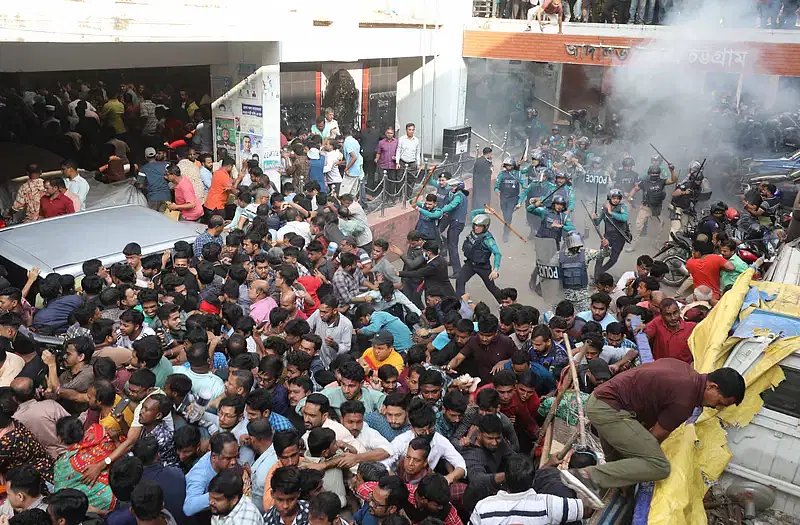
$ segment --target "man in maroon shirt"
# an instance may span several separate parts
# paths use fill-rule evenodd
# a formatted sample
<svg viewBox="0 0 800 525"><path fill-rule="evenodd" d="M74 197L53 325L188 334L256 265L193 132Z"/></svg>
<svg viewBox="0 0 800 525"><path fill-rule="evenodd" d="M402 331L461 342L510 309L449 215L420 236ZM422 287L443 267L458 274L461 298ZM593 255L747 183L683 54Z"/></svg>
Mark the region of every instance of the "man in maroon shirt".
<svg viewBox="0 0 800 525"><path fill-rule="evenodd" d="M598 505L602 505L599 492L600 488L629 486L641 482L665 479L670 474L670 465L661 448L661 444L671 433L691 416L697 407L722 408L742 402L745 392L744 378L733 368L721 368L709 374L699 374L687 363L672 358L664 358L621 373L595 389L587 402L586 413L602 440L604 450L611 450L623 459L610 460L605 464L561 472L563 482Z"/></svg>
<svg viewBox="0 0 800 525"><path fill-rule="evenodd" d="M477 337L473 337L450 362L446 367L450 370L455 370L468 358L474 358L479 376L484 383L492 382L492 374L503 369L505 365L510 359L516 349L514 344L509 337L499 333L499 322L496 316L490 314L478 322L478 332Z"/></svg>
<svg viewBox="0 0 800 525"><path fill-rule="evenodd" d="M385 137L378 142L375 153L375 162L378 168L378 174L376 178L382 178L384 171L386 174L386 179L383 184L387 184L386 191L390 196L396 193L397 182L390 183L389 180L396 181L397 177L396 170L397 164L396 153L398 145L398 141L394 138L395 129L392 125L385 130Z"/></svg>
<svg viewBox="0 0 800 525"><path fill-rule="evenodd" d="M60 176L46 181L44 185L45 191L45 195L41 197L39 217L41 219L59 216L76 212L72 200L60 191L62 188L66 188L64 181Z"/></svg>
<svg viewBox="0 0 800 525"><path fill-rule="evenodd" d="M651 346L653 356L656 360L667 357L681 360L687 363L693 363L693 356L688 345L688 339L697 323L685 321L681 318L679 306L674 299L666 298L660 303L660 314L646 325L645 331Z"/></svg>

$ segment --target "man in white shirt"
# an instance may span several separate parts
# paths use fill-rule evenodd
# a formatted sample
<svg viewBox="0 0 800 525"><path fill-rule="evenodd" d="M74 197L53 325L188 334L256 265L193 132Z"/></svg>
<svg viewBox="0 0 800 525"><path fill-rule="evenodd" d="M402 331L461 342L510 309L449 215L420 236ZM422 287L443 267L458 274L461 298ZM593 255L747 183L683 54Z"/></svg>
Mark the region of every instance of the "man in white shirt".
<svg viewBox="0 0 800 525"><path fill-rule="evenodd" d="M73 160L67 159L61 162L62 175L64 176L67 189L78 197L80 206L75 208L75 212L84 211L86 208L86 199L90 188L88 182L78 174L78 164Z"/></svg>
<svg viewBox="0 0 800 525"><path fill-rule="evenodd" d="M627 271L622 275L617 283L617 289L625 293L627 282L638 277L642 278L647 276L653 264L653 259L647 255L642 255L637 258L635 271Z"/></svg>
<svg viewBox="0 0 800 525"><path fill-rule="evenodd" d="M520 523L528 525L542 525L558 523L578 522L590 516L593 510L586 500L575 498L564 498L548 494L539 494L532 487L534 483L534 471L532 459L524 454L513 454L506 464L504 476L508 491L503 490L478 502L470 519L470 524L493 525L506 525Z"/></svg>
<svg viewBox="0 0 800 525"><path fill-rule="evenodd" d="M293 207L287 207L284 211L284 216L286 220L286 224L277 231L277 240L282 241L287 233L294 233L304 238L306 247L312 240L309 223L305 221L298 211L298 210Z"/></svg>
<svg viewBox="0 0 800 525"><path fill-rule="evenodd" d="M302 414L306 431L302 438L308 450L307 440L311 430L320 427L328 428L334 431L337 440L342 441L353 448L360 454L366 451L365 447L353 437L349 430L340 423L334 420L329 417L330 403L327 397L319 393L315 393L308 396L305 400L305 404L302 408Z"/></svg>
<svg viewBox="0 0 800 525"><path fill-rule="evenodd" d="M391 447L388 458L381 462L392 472L394 472L400 460L407 451L408 446L412 439L419 436L431 436L431 450L428 460L431 467L435 469L441 459L445 459L453 469L445 477L450 484L466 476L466 462L448 439L435 431L436 416L433 407L423 403L420 407L409 407L409 421L411 429L398 436L390 443Z"/></svg>
<svg viewBox="0 0 800 525"><path fill-rule="evenodd" d="M422 163L421 146L418 138L414 136L415 130L415 124L409 122L406 126L406 135L399 138L396 155L398 171L407 167L410 173L416 172L418 164Z"/></svg>
<svg viewBox="0 0 800 525"><path fill-rule="evenodd" d="M386 452L387 456L391 449L391 445L389 441L378 432L367 425L364 424L365 406L361 401L355 400L347 400L340 407L342 425L351 433L353 437L359 441L368 452L379 449Z"/></svg>

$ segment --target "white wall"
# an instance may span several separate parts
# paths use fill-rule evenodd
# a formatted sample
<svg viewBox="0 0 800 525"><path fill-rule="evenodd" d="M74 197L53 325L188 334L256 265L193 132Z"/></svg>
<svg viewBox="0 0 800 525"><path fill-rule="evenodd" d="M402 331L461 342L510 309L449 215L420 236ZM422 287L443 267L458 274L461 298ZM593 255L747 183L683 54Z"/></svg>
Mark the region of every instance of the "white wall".
<svg viewBox="0 0 800 525"><path fill-rule="evenodd" d="M430 39L434 41L433 46L441 51L434 57L429 57L423 69L421 57L399 59L398 64L397 103L396 123L402 134L406 123L415 122L425 156L442 154L442 129L463 124L465 119L466 91L467 72L465 63L462 57L463 33L459 27L444 27L432 32L424 32L417 37L425 40Z"/></svg>

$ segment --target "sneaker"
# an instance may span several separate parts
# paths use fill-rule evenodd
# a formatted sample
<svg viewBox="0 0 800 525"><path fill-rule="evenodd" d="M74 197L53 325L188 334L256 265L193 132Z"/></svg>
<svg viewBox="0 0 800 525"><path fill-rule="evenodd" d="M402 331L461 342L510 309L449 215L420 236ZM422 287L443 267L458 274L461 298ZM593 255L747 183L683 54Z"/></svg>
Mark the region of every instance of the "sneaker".
<svg viewBox="0 0 800 525"><path fill-rule="evenodd" d="M628 253L632 253L634 252L636 248L635 247L632 243L628 243L624 249L624 252Z"/></svg>
<svg viewBox="0 0 800 525"><path fill-rule="evenodd" d="M531 32L532 30L531 26L527 26L524 31L525 32Z"/></svg>
<svg viewBox="0 0 800 525"><path fill-rule="evenodd" d="M578 469L560 470L560 475L563 483L575 491L588 500L594 508L602 508L606 506L600 495L600 488L588 477L584 476Z"/></svg>

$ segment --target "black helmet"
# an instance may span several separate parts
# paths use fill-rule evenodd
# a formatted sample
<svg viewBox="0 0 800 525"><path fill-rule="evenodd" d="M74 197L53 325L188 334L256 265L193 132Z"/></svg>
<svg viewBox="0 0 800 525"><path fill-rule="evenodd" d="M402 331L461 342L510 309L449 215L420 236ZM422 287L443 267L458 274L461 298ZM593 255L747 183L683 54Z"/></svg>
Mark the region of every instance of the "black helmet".
<svg viewBox="0 0 800 525"><path fill-rule="evenodd" d="M661 172L661 169L657 166L652 166L648 168L648 174L651 176L660 176Z"/></svg>
<svg viewBox="0 0 800 525"><path fill-rule="evenodd" d="M562 195L556 195L553 197L552 204L554 205L559 204L565 206L567 205L566 200Z"/></svg>
<svg viewBox="0 0 800 525"><path fill-rule="evenodd" d="M621 200L623 197L623 193L621 190L614 188L609 191L607 197L607 201L611 201L613 197L619 197Z"/></svg>
<svg viewBox="0 0 800 525"><path fill-rule="evenodd" d="M725 203L720 201L716 203L712 206L710 211L712 215L715 214L725 214L727 211L728 207Z"/></svg>
<svg viewBox="0 0 800 525"><path fill-rule="evenodd" d="M633 158L631 157L627 157L623 159L622 164L625 167L629 166L631 167L635 166L635 162Z"/></svg>

